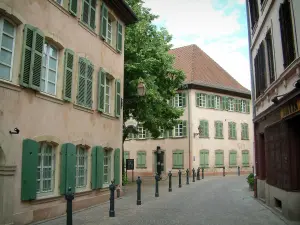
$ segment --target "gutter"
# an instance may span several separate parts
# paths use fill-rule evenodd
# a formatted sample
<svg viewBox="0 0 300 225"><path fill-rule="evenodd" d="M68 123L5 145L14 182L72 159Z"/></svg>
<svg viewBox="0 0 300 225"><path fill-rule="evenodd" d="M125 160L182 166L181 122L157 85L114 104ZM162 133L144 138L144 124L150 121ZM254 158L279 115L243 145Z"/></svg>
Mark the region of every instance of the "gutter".
<svg viewBox="0 0 300 225"><path fill-rule="evenodd" d="M188 96L187 94L188 98L188 120L189 132L188 130L189 134L188 137L189 137L188 141L189 157L189 170L191 170L191 139L192 135L191 128L190 120L191 116L190 115L191 111L190 108L190 89L188 89L188 94L187 92Z"/></svg>

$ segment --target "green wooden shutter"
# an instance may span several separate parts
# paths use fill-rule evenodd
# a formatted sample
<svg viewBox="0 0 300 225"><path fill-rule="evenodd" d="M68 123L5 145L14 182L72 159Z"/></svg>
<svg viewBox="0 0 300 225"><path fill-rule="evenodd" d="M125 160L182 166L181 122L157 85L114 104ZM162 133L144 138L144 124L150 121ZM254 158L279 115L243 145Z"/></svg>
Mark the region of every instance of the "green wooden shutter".
<svg viewBox="0 0 300 225"><path fill-rule="evenodd" d="M224 162L223 153L222 151L216 151L215 154L216 158L215 161L215 165L218 166L223 166L223 160Z"/></svg>
<svg viewBox="0 0 300 225"><path fill-rule="evenodd" d="M32 55L33 39L33 34L35 29L33 26L26 24L24 28L23 37L24 35L23 42L22 57L21 74L20 85L27 87L29 87L29 82L31 71L31 59Z"/></svg>
<svg viewBox="0 0 300 225"><path fill-rule="evenodd" d="M222 98L222 109L224 110L228 110L228 104L227 101L228 103L228 98L224 96Z"/></svg>
<svg viewBox="0 0 300 225"><path fill-rule="evenodd" d="M96 1L91 1L90 4L90 19L89 24L90 28L95 29L96 26L95 25L96 9Z"/></svg>
<svg viewBox="0 0 300 225"><path fill-rule="evenodd" d="M206 99L207 97L207 106L206 104L207 108L211 108L211 95L207 95Z"/></svg>
<svg viewBox="0 0 300 225"><path fill-rule="evenodd" d="M178 166L181 168L183 168L183 151L180 151L178 154Z"/></svg>
<svg viewBox="0 0 300 225"><path fill-rule="evenodd" d="M82 58L79 58L79 69L78 86L77 103L80 105L85 106L86 100L86 79L87 63L86 59Z"/></svg>
<svg viewBox="0 0 300 225"><path fill-rule="evenodd" d="M31 88L39 91L40 89L41 80L42 66L43 51L44 47L45 38L43 32L38 29L37 28L34 32L33 41L31 61L32 69L32 73L30 77L29 82Z"/></svg>
<svg viewBox="0 0 300 225"><path fill-rule="evenodd" d="M104 108L105 104L104 99L105 101L105 85L106 73L101 67L100 70L98 74L98 111L103 112L104 112Z"/></svg>
<svg viewBox="0 0 300 225"><path fill-rule="evenodd" d="M233 138L236 139L237 137L236 127L236 123L234 123L232 124L233 128L232 131L233 129Z"/></svg>
<svg viewBox="0 0 300 225"><path fill-rule="evenodd" d="M211 108L215 108L215 104L216 106L215 101L215 95L211 95Z"/></svg>
<svg viewBox="0 0 300 225"><path fill-rule="evenodd" d="M77 14L77 0L69 0L69 12L74 16L78 15Z"/></svg>
<svg viewBox="0 0 300 225"><path fill-rule="evenodd" d="M230 167L231 166L236 166L237 163L236 158L236 152L232 151L231 150L229 157L230 155L229 160Z"/></svg>
<svg viewBox="0 0 300 225"><path fill-rule="evenodd" d="M176 168L178 164L177 159L177 153L175 152L174 151L172 155L173 157L173 168Z"/></svg>
<svg viewBox="0 0 300 225"><path fill-rule="evenodd" d="M244 128L245 132L244 130L245 135L245 139L247 139L248 141L249 137L249 133L248 124L244 124Z"/></svg>
<svg viewBox="0 0 300 225"><path fill-rule="evenodd" d="M243 151L242 154L242 162L243 166L249 166L249 156L248 151Z"/></svg>
<svg viewBox="0 0 300 225"><path fill-rule="evenodd" d="M205 155L204 151L200 151L200 166L203 167L205 166Z"/></svg>
<svg viewBox="0 0 300 225"><path fill-rule="evenodd" d="M116 107L115 111L115 115L116 117L120 117L121 100L121 87L120 80L116 80L115 83L115 109Z"/></svg>
<svg viewBox="0 0 300 225"><path fill-rule="evenodd" d="M108 15L108 10L106 5L104 4L106 3L102 3L101 10L101 27L100 31L101 33L101 37L104 39L106 39L107 35L107 31Z"/></svg>
<svg viewBox="0 0 300 225"><path fill-rule="evenodd" d="M246 100L246 113L250 113L250 101L248 100Z"/></svg>
<svg viewBox="0 0 300 225"><path fill-rule="evenodd" d="M120 176L121 178L120 174L121 172L120 169L121 171L120 160L120 150L118 147L116 150L115 148L114 157L114 177L115 185L119 185L120 183Z"/></svg>
<svg viewBox="0 0 300 225"><path fill-rule="evenodd" d="M91 178L92 184L92 188L93 190L97 189L97 179L98 181L97 176L97 147L93 147L92 150L92 156L91 154L92 160L92 180Z"/></svg>
<svg viewBox="0 0 300 225"><path fill-rule="evenodd" d="M241 102L241 100L239 99L235 99L235 110L236 112L240 112L241 110L241 106L240 108Z"/></svg>
<svg viewBox="0 0 300 225"><path fill-rule="evenodd" d="M97 148L97 168L98 172L97 177L97 188L101 188L103 187L104 179L104 151L103 147L99 146Z"/></svg>
<svg viewBox="0 0 300 225"><path fill-rule="evenodd" d="M242 140L245 139L245 127L243 123L241 125L241 138Z"/></svg>
<svg viewBox="0 0 300 225"><path fill-rule="evenodd" d="M146 167L146 152L142 152L142 163L143 167Z"/></svg>
<svg viewBox="0 0 300 225"><path fill-rule="evenodd" d="M23 201L36 199L37 183L37 177L38 155L38 151L40 146L38 142L29 139L25 139L24 141L23 139L22 150L22 168L21 175L22 179L21 184L21 200Z"/></svg>
<svg viewBox="0 0 300 225"><path fill-rule="evenodd" d="M204 127L205 125L204 132L205 130L204 134L205 132L205 137L209 137L209 126L208 121L204 121Z"/></svg>
<svg viewBox="0 0 300 225"><path fill-rule="evenodd" d="M200 93L196 93L196 106L199 107L200 105Z"/></svg>
<svg viewBox="0 0 300 225"><path fill-rule="evenodd" d="M68 49L66 49L64 55L64 83L63 96L64 100L71 102L72 100L72 89L73 73L74 57L74 53L72 50Z"/></svg>
<svg viewBox="0 0 300 225"><path fill-rule="evenodd" d="M186 107L186 93L181 93L182 95L182 103L183 103L182 107Z"/></svg>
<svg viewBox="0 0 300 225"><path fill-rule="evenodd" d="M170 106L174 107L174 98L170 98L172 99L169 101Z"/></svg>
<svg viewBox="0 0 300 225"><path fill-rule="evenodd" d="M123 33L123 29L122 24L119 23L121 22L117 22L117 51L121 53L122 51Z"/></svg>
<svg viewBox="0 0 300 225"><path fill-rule="evenodd" d="M183 132L183 136L186 137L187 135L187 122L185 119L183 122L182 120Z"/></svg>
<svg viewBox="0 0 300 225"><path fill-rule="evenodd" d="M206 151L204 153L204 167L209 167L209 153L210 152Z"/></svg>
<svg viewBox="0 0 300 225"><path fill-rule="evenodd" d="M92 101L93 97L92 95L93 93L93 76L94 66L89 61L87 65L86 80L86 104L85 102L86 107L91 108L92 108L93 100Z"/></svg>

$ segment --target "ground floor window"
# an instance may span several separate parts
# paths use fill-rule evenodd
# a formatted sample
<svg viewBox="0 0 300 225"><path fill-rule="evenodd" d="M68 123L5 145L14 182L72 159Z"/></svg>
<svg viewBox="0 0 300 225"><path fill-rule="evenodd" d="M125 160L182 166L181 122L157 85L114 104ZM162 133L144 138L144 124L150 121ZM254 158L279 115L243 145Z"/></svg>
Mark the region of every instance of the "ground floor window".
<svg viewBox="0 0 300 225"><path fill-rule="evenodd" d="M104 177L103 182L104 180L104 184L106 184L110 183L110 179L111 163L111 155L109 151L107 150L105 150L104 153L104 174L103 172Z"/></svg>
<svg viewBox="0 0 300 225"><path fill-rule="evenodd" d="M137 153L137 168L146 168L146 153L147 152L141 151Z"/></svg>
<svg viewBox="0 0 300 225"><path fill-rule="evenodd" d="M86 149L81 146L78 146L76 150L76 188L81 188L86 187L87 181L87 153Z"/></svg>

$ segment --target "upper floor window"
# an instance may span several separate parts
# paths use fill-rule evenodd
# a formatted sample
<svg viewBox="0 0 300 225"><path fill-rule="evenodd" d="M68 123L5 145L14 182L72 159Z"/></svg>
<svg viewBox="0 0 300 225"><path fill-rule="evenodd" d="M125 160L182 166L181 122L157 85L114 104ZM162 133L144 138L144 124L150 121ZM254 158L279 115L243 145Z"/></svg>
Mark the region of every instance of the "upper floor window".
<svg viewBox="0 0 300 225"><path fill-rule="evenodd" d="M6 20L2 18L0 18L0 78L3 79L7 80L11 80L12 71L13 59L14 52L15 36L15 28L11 23Z"/></svg>
<svg viewBox="0 0 300 225"><path fill-rule="evenodd" d="M221 97L219 96L215 96L215 108L217 109L221 109Z"/></svg>
<svg viewBox="0 0 300 225"><path fill-rule="evenodd" d="M104 98L105 103L104 112L109 114L111 111L110 106L111 90L111 81L107 76L105 79L105 100Z"/></svg>
<svg viewBox="0 0 300 225"><path fill-rule="evenodd" d="M197 106L202 107L206 107L206 98L207 100L206 96L207 98L206 94L201 93L197 93L197 102L196 100Z"/></svg>
<svg viewBox="0 0 300 225"><path fill-rule="evenodd" d="M289 0L285 0L283 4L280 5L279 13L279 17L281 33L282 48L283 56L283 64L284 68L285 68L291 64L294 60L296 56L294 38L293 25L292 20L292 16L290 2Z"/></svg>
<svg viewBox="0 0 300 225"><path fill-rule="evenodd" d="M257 98L263 93L266 88L266 75L265 77L266 72L265 53L265 46L263 41L262 41L259 47L257 54L254 59L255 77L255 84L256 98Z"/></svg>
<svg viewBox="0 0 300 225"><path fill-rule="evenodd" d="M138 138L141 139L145 139L146 137L146 129L144 129L143 125L138 125Z"/></svg>
<svg viewBox="0 0 300 225"><path fill-rule="evenodd" d="M112 19L110 18L108 18L107 29L107 41L111 46L112 42Z"/></svg>
<svg viewBox="0 0 300 225"><path fill-rule="evenodd" d="M250 15L251 19L251 26L253 30L254 28L254 27L258 21L259 17L258 5L257 1L259 0L249 0Z"/></svg>
<svg viewBox="0 0 300 225"><path fill-rule="evenodd" d="M43 57L43 61L42 65L43 65L41 81L41 91L52 95L56 95L57 72L58 64L58 53L57 49L53 46L47 43L44 44Z"/></svg>
<svg viewBox="0 0 300 225"><path fill-rule="evenodd" d="M269 30L266 36L266 45L267 49L268 65L268 69L269 74L270 84L275 81L274 63L273 54L273 46L272 41L271 30Z"/></svg>
<svg viewBox="0 0 300 225"><path fill-rule="evenodd" d="M229 122L228 125L229 139L237 139L236 124L235 122Z"/></svg>
<svg viewBox="0 0 300 225"><path fill-rule="evenodd" d="M87 151L84 147L80 146L78 146L76 150L76 188L82 188L86 187L87 183Z"/></svg>
<svg viewBox="0 0 300 225"><path fill-rule="evenodd" d="M241 139L244 140L249 140L249 135L248 124L246 123L242 123L241 126L241 131L242 129L241 135Z"/></svg>
<svg viewBox="0 0 300 225"><path fill-rule="evenodd" d="M221 121L215 121L215 137L216 139L220 138L223 138L223 122Z"/></svg>
<svg viewBox="0 0 300 225"><path fill-rule="evenodd" d="M185 99L185 93L177 93L174 98L174 106L177 107L185 107L185 102L186 104Z"/></svg>
<svg viewBox="0 0 300 225"><path fill-rule="evenodd" d="M52 192L54 187L54 177L55 163L54 152L54 148L51 144L44 142L40 142L40 147L38 153L37 175L37 193L40 194L45 193Z"/></svg>
<svg viewBox="0 0 300 225"><path fill-rule="evenodd" d="M82 19L83 23L84 23L89 27L94 30L95 29L95 25L96 7L96 0L83 0L82 7Z"/></svg>
<svg viewBox="0 0 300 225"><path fill-rule="evenodd" d="M234 111L234 99L232 98L228 98L228 110L230 111Z"/></svg>
<svg viewBox="0 0 300 225"><path fill-rule="evenodd" d="M164 138L164 129L163 128L159 128L159 132L160 132L159 138Z"/></svg>
<svg viewBox="0 0 300 225"><path fill-rule="evenodd" d="M241 100L240 105L241 112L246 113L247 108L246 110L247 107L246 106L246 100Z"/></svg>
<svg viewBox="0 0 300 225"><path fill-rule="evenodd" d="M199 137L206 138L210 137L209 136L209 124L207 120L200 120L200 126L199 124L200 128L200 132Z"/></svg>
<svg viewBox="0 0 300 225"><path fill-rule="evenodd" d="M187 135L186 132L187 132L186 129L186 121L179 121L179 122L174 128L174 136L177 137L183 137ZM173 134L169 135L172 136L172 135Z"/></svg>

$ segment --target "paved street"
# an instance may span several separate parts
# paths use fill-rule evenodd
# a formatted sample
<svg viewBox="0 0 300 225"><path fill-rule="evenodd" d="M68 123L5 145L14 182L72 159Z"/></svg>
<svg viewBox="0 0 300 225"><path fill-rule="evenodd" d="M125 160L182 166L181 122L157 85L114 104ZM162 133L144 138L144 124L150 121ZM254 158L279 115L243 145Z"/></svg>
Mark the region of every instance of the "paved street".
<svg viewBox="0 0 300 225"><path fill-rule="evenodd" d="M201 181L191 182L188 186L184 184L180 190L177 186L177 180L174 181L173 192L169 193L167 189L167 181L161 183L160 198L155 198L153 185L148 183L143 185L142 206L136 206L136 197L135 186L127 186L125 190L127 194L123 198L116 200L116 218L108 218L108 212L109 204L107 203L74 214L73 225L114 225L118 224L127 225L186 225L259 225L283 225L287 224L258 202L252 198L253 193L248 190L245 176L238 177L236 176L227 176L225 177L208 177ZM44 225L66 225L65 216L54 220L42 224Z"/></svg>

